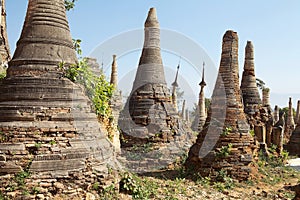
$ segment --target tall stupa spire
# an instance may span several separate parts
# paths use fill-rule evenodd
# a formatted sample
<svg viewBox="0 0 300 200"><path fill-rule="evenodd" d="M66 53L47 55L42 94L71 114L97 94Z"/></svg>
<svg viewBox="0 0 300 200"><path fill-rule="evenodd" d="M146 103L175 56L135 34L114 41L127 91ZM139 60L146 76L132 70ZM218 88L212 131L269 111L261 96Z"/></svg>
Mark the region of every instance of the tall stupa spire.
<svg viewBox="0 0 300 200"><path fill-rule="evenodd" d="M117 66L116 55L113 55L113 60L112 64L111 75L110 84L113 84L115 88L118 88L118 70Z"/></svg>
<svg viewBox="0 0 300 200"><path fill-rule="evenodd" d="M77 61L76 53L73 45L65 10L64 2L61 0L48 1L34 0L29 0L29 2L26 17L20 39L17 43L16 49L8 71L8 77L17 76L29 76L33 75L44 76L49 76L49 74L58 74L58 63L75 64Z"/></svg>
<svg viewBox="0 0 300 200"><path fill-rule="evenodd" d="M176 89L178 88L178 84L177 79L178 81L178 76L180 65L181 64L178 64L177 69L177 70L174 82L172 84L172 102L177 112L178 112L177 97L177 91Z"/></svg>
<svg viewBox="0 0 300 200"><path fill-rule="evenodd" d="M247 44L245 48L245 54L244 69L242 77L241 86L241 90L242 94L245 113L254 115L258 110L258 107L261 103L261 101L258 89L256 82L255 70L254 63L254 49L253 45L251 41L247 41Z"/></svg>
<svg viewBox="0 0 300 200"><path fill-rule="evenodd" d="M160 30L159 23L157 19L156 10L155 8L151 8L148 13L148 16L144 25L145 25L144 32L145 32L144 37L144 44L137 71L132 91L134 91L140 87L150 83L162 84L166 85L165 77L164 73L164 69L161 56L160 47Z"/></svg>
<svg viewBox="0 0 300 200"><path fill-rule="evenodd" d="M289 97L289 101L288 112L286 121L286 125L285 134L288 136L290 136L294 130L295 128L295 123L293 110L292 103L292 99L293 98Z"/></svg>
<svg viewBox="0 0 300 200"><path fill-rule="evenodd" d="M205 78L204 80L205 72L205 62L203 62L202 79L200 83L199 82L200 88L199 99L198 104L199 116L198 131L201 132L206 120L206 112L205 101L204 88L206 85Z"/></svg>

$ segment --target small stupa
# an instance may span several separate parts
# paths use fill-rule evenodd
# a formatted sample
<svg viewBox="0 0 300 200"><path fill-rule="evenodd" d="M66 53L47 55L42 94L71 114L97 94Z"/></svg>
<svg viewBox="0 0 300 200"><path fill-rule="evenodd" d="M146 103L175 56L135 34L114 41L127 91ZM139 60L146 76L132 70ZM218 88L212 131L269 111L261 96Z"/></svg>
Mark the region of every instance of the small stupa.
<svg viewBox="0 0 300 200"><path fill-rule="evenodd" d="M244 109L246 114L250 115L254 115L255 113L259 111L259 105L262 103L260 97L257 85L256 80L254 65L254 49L253 45L251 41L247 41L247 44L245 48L245 56L244 69L242 77L241 86L241 90L243 98Z"/></svg>
<svg viewBox="0 0 300 200"><path fill-rule="evenodd" d="M206 117L205 97L204 92L204 88L206 85L206 83L204 79L205 65L205 63L203 63L203 67L202 78L201 82L199 83L201 90L200 88L199 99L198 106L199 112L199 116L198 131L201 132L205 123L207 115Z"/></svg>
<svg viewBox="0 0 300 200"><path fill-rule="evenodd" d="M172 84L172 102L174 106L176 111L178 112L177 97L177 89L179 85L178 84L178 76L180 65L178 65L177 68L175 79L173 83Z"/></svg>

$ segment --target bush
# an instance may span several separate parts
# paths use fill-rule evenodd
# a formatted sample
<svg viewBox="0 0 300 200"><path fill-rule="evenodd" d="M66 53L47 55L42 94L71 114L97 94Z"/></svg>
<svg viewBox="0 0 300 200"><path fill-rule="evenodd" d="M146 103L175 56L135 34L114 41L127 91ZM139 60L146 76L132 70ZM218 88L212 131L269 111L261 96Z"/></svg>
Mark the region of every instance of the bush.
<svg viewBox="0 0 300 200"><path fill-rule="evenodd" d="M84 86L87 95L93 103L95 110L97 115L101 117L111 119L112 115L109 104L110 98L112 97L114 90L114 86L109 83L106 79L105 75L102 72L99 77L94 74L89 66L88 66L86 58L82 58L84 59L79 60L78 64L74 65L66 66L63 62L59 66L63 72L65 77L69 79L74 82L78 83Z"/></svg>

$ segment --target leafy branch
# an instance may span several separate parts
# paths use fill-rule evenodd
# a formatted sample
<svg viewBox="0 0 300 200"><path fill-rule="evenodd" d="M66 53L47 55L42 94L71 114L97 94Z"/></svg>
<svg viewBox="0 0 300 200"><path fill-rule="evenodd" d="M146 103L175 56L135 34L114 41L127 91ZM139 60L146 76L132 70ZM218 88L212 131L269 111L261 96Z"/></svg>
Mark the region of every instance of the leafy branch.
<svg viewBox="0 0 300 200"><path fill-rule="evenodd" d="M75 1L78 1L76 0L65 0L64 2L66 10L68 11L74 8L75 6Z"/></svg>

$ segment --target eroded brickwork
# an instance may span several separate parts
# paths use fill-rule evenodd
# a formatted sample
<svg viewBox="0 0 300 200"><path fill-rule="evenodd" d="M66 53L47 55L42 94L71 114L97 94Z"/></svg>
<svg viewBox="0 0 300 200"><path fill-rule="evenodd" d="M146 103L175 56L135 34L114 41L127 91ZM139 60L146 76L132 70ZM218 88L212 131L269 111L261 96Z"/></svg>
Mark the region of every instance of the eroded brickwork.
<svg viewBox="0 0 300 200"><path fill-rule="evenodd" d="M250 173L250 169L249 165L252 161L252 153L254 146L253 138L249 133L249 126L246 119L242 102L239 84L238 50L238 37L236 32L232 31L227 31L223 37L223 41L221 61L218 75L215 87L213 92L211 105L205 125L203 129L198 136L196 143L191 147L186 164L187 167L199 172L205 176L211 175L212 176L217 175L217 171L224 170L231 176L240 180L244 180L248 178Z"/></svg>

